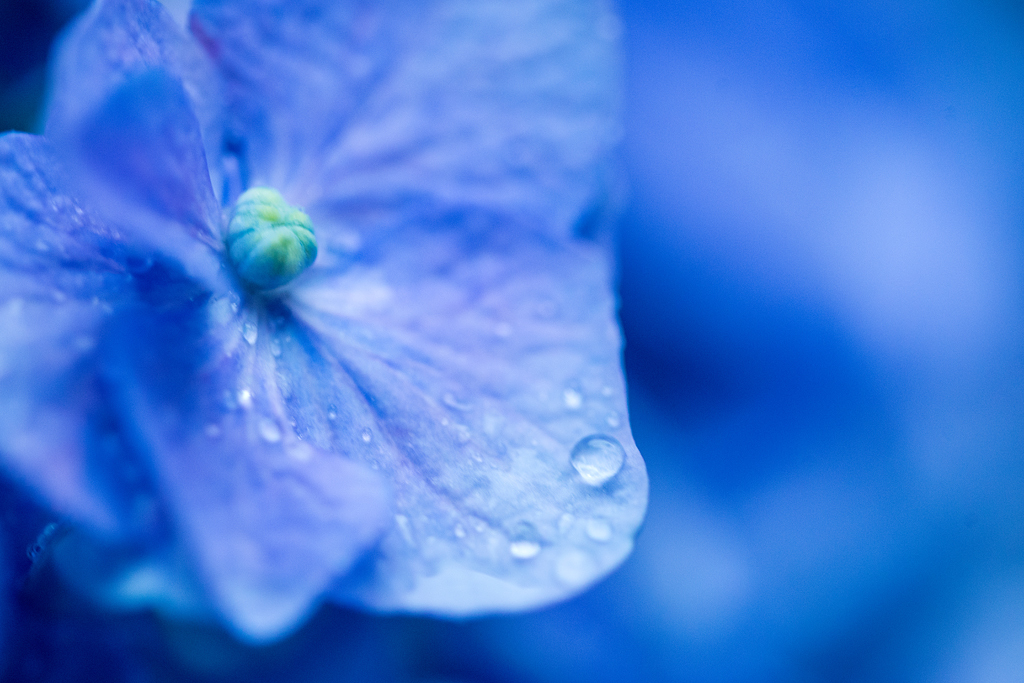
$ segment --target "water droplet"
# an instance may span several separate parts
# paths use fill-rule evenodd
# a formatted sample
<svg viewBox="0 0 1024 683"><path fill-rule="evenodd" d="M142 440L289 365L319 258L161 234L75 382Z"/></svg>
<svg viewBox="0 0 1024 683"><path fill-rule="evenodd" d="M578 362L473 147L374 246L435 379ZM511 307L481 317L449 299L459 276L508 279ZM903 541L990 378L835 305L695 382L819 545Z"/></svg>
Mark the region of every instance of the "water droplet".
<svg viewBox="0 0 1024 683"><path fill-rule="evenodd" d="M411 546L415 546L408 518L404 515L400 514L396 514L394 518L400 532L407 543Z"/></svg>
<svg viewBox="0 0 1024 683"><path fill-rule="evenodd" d="M337 415L336 411L332 410L329 410L327 414L328 420L333 421L337 419Z"/></svg>
<svg viewBox="0 0 1024 683"><path fill-rule="evenodd" d="M460 443L465 443L469 442L471 438L471 434L469 428L464 425L456 425L457 439Z"/></svg>
<svg viewBox="0 0 1024 683"><path fill-rule="evenodd" d="M280 357L282 352L282 348L278 339L275 338L271 340L270 346L271 352L274 357Z"/></svg>
<svg viewBox="0 0 1024 683"><path fill-rule="evenodd" d="M314 452L311 446L299 440L292 443L286 447L286 451L291 458L299 462L308 462L312 457Z"/></svg>
<svg viewBox="0 0 1024 683"><path fill-rule="evenodd" d="M613 428L617 428L621 425L620 419L617 413L613 411L606 416L606 421L609 427Z"/></svg>
<svg viewBox="0 0 1024 683"><path fill-rule="evenodd" d="M251 408L252 404L252 396L251 392L247 389L240 389L237 394L237 401L240 406L245 409Z"/></svg>
<svg viewBox="0 0 1024 683"><path fill-rule="evenodd" d="M445 405L460 411L464 411L468 410L472 407L469 403L460 401L453 393L447 392L442 396L442 400Z"/></svg>
<svg viewBox="0 0 1024 683"><path fill-rule="evenodd" d="M612 437L606 435L596 434L581 439L572 450L571 463L585 483L591 486L601 486L618 474L624 463L625 453L620 443Z"/></svg>
<svg viewBox="0 0 1024 683"><path fill-rule="evenodd" d="M580 550L572 549L561 555L555 563L555 575L563 583L570 586L578 586L585 583L594 576L595 566L591 557Z"/></svg>
<svg viewBox="0 0 1024 683"><path fill-rule="evenodd" d="M511 541L509 547L509 551L512 556L517 559L524 560L534 558L540 553L541 549L540 537L533 525L528 522L519 522L511 536Z"/></svg>
<svg viewBox="0 0 1024 683"><path fill-rule="evenodd" d="M611 539L612 529L607 521L599 519L591 519L587 521L586 530L588 537L597 542L604 543Z"/></svg>
<svg viewBox="0 0 1024 683"><path fill-rule="evenodd" d="M274 421L268 418L262 418L260 421L258 426L260 435L267 443L276 443L280 441L282 435L279 427Z"/></svg>
<svg viewBox="0 0 1024 683"><path fill-rule="evenodd" d="M567 408L571 410L575 410L580 408L582 404L582 397L580 393L573 389L569 388L564 390L563 395L564 402Z"/></svg>
<svg viewBox="0 0 1024 683"><path fill-rule="evenodd" d="M211 423L204 428L204 432L207 437L213 439L219 437L221 433L221 429L218 425Z"/></svg>
<svg viewBox="0 0 1024 683"><path fill-rule="evenodd" d="M372 433L367 429L362 431L361 436L362 440L366 443L370 443L372 439Z"/></svg>
<svg viewBox="0 0 1024 683"><path fill-rule="evenodd" d="M251 345L255 344L258 336L258 328L253 322L246 322L243 326L243 338Z"/></svg>
<svg viewBox="0 0 1024 683"><path fill-rule="evenodd" d="M538 555L541 549L540 544L534 541L522 540L511 542L509 548L510 554L517 559L530 559Z"/></svg>
<svg viewBox="0 0 1024 683"><path fill-rule="evenodd" d="M461 524L457 524L454 528L454 535L458 538L464 538L466 535L466 531Z"/></svg>
<svg viewBox="0 0 1024 683"><path fill-rule="evenodd" d="M27 548L27 556L33 563L39 560L40 558L51 546L60 529L60 525L54 521L45 526L38 536L34 543Z"/></svg>

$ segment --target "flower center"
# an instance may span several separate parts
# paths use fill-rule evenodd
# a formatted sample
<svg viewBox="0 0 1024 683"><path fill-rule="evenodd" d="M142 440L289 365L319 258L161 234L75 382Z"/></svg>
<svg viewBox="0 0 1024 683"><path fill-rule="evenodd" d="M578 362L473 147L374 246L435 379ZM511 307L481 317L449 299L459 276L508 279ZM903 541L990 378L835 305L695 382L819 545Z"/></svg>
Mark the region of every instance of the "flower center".
<svg viewBox="0 0 1024 683"><path fill-rule="evenodd" d="M313 263L317 255L317 243L310 219L304 212L289 205L277 191L269 188L251 188L238 198L231 217L225 242L230 260L237 274L247 285L262 291L282 286L296 277Z"/></svg>

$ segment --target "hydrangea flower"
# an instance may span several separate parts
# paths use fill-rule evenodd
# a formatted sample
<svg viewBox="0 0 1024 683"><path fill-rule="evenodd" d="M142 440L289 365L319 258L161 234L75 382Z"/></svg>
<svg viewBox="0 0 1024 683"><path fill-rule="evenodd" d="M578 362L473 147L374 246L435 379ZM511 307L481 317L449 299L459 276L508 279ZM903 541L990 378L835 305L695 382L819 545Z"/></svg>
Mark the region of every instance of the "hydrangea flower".
<svg viewBox="0 0 1024 683"><path fill-rule="evenodd" d="M460 616L535 607L575 594L612 570L629 552L646 505L647 476L628 427L606 226L614 179L608 159L616 141L616 23L604 4L579 0L432 2L198 1L183 32L160 5L148 0L99 0L64 38L57 53L44 137L10 133L0 138L0 456L5 471L74 528L51 553L66 578L105 604L219 619L241 637L260 641L287 633L324 598L373 610Z"/></svg>

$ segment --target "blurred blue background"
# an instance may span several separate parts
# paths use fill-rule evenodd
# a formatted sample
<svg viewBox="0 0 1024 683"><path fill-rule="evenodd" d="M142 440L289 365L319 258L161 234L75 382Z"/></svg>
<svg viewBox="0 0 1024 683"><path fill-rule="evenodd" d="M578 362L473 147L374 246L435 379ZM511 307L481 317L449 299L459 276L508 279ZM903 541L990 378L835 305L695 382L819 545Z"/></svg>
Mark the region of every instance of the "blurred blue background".
<svg viewBox="0 0 1024 683"><path fill-rule="evenodd" d="M1024 8L1003 1L713 1L622 3L626 93L624 157L633 191L619 237L622 308L633 430L651 474L651 509L635 553L619 572L579 599L533 614L456 623L408 618L380 618L327 607L298 635L268 649L252 650L206 628L165 623L146 615L120 619L99 614L52 587L52 577L29 576L23 551L38 528L10 529L26 515L1 517L14 549L17 623L9 634L4 681L258 681L587 682L615 681L999 683L1024 680L1024 364L1024 266ZM0 6L0 128L32 129L41 94L48 41L82 2L7 2Z"/></svg>

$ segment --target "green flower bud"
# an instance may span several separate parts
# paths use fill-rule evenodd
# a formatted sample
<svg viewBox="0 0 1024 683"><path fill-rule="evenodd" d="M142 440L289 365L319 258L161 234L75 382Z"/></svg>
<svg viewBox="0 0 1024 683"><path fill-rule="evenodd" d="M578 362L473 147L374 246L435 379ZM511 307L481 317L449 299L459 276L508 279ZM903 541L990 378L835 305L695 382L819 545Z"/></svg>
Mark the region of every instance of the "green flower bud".
<svg viewBox="0 0 1024 683"><path fill-rule="evenodd" d="M277 191L269 188L252 188L243 193L237 201L229 223L226 244L230 260L239 278L254 289L267 290L282 286L296 277L315 261L317 254L317 244L310 218L302 211L290 206Z"/></svg>

